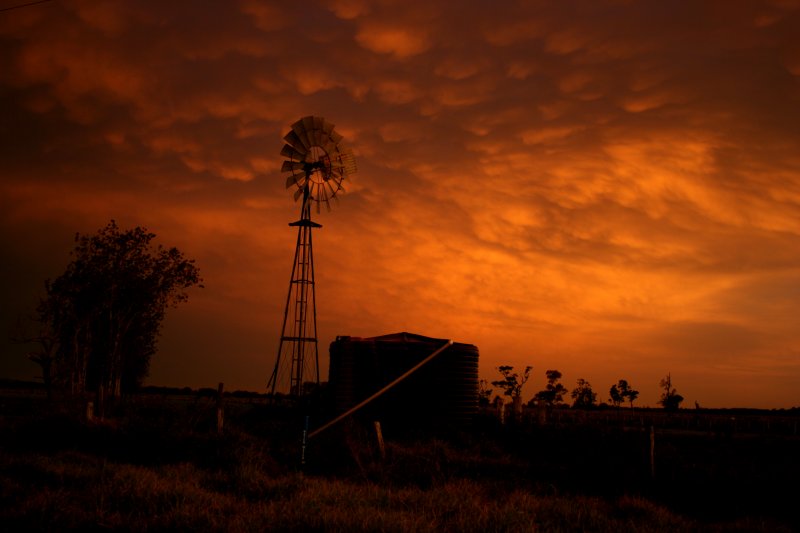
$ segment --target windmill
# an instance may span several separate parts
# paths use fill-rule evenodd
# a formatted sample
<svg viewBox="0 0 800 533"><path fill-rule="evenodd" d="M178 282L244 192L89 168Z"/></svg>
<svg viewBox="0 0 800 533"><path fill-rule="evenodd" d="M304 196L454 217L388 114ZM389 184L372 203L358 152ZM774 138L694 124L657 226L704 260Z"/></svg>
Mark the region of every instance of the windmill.
<svg viewBox="0 0 800 533"><path fill-rule="evenodd" d="M329 212L331 201L338 202L338 194L345 191L342 184L346 176L355 172L356 168L352 153L342 145L342 136L334 131L334 126L321 117L307 116L292 124L291 129L284 137L286 143L280 153L289 159L283 162L281 171L289 173L286 182L286 189L294 189L294 201L302 198L300 219L288 225L298 228L297 242L285 310L281 335L275 367L269 379L267 388L273 394L278 390L287 391L291 396L298 397L303 395L303 384L308 381L319 383L319 369L313 253L311 230L323 227L310 219L313 206L318 214L323 203Z"/></svg>

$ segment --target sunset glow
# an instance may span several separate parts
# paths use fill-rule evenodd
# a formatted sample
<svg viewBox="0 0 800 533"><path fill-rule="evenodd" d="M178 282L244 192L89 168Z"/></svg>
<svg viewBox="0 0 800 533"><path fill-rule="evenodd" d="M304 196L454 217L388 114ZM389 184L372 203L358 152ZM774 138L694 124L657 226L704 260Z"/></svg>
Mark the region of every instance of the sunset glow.
<svg viewBox="0 0 800 533"><path fill-rule="evenodd" d="M93 233L114 218L123 228L142 225L198 262L206 287L191 291L189 303L169 311L148 384L265 391L278 346L296 234L289 224L301 212L281 173L283 137L296 119L315 114L335 124L359 165L331 213L315 214L314 250L322 375L327 376L327 347L338 334L368 337L405 331L479 346L481 378L498 379L497 365L534 366L525 401L544 386L546 369L559 369L568 390L584 377L605 402L611 385L624 378L641 392L639 404L656 406L659 380L668 373L688 406L782 408L800 404L800 2L790 0L657 2L600 1L550 2L409 2L344 0L309 2L187 2L57 0L0 13L0 235L3 253L0 318L7 329L34 309L45 279L58 276L67 264L75 232ZM38 370L5 335L2 344L0 376L32 380Z"/></svg>

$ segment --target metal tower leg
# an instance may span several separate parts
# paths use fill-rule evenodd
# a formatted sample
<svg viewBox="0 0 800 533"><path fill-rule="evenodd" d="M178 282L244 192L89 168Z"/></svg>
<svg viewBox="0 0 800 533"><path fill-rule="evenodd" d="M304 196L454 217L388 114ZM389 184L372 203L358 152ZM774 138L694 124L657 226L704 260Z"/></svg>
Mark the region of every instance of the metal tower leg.
<svg viewBox="0 0 800 533"><path fill-rule="evenodd" d="M310 381L319 384L319 370L315 290L311 228L321 228L322 226L311 221L307 190L299 220L288 225L298 227L298 234L292 273L290 281L276 363L267 385L269 393L286 392L295 398L304 395L304 383Z"/></svg>

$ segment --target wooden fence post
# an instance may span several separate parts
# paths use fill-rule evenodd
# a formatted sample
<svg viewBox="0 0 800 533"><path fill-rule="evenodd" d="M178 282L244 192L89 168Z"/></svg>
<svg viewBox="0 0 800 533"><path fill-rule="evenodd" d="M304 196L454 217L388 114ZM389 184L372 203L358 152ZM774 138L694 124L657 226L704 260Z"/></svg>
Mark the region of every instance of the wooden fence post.
<svg viewBox="0 0 800 533"><path fill-rule="evenodd" d="M96 416L101 422L104 420L105 408L105 386L102 384L98 385L97 396Z"/></svg>
<svg viewBox="0 0 800 533"><path fill-rule="evenodd" d="M382 461L386 459L386 453L384 441L382 433L381 426L380 422L376 420L374 423L377 441Z"/></svg>
<svg viewBox="0 0 800 533"><path fill-rule="evenodd" d="M306 452L308 437L309 422L310 418L307 414L304 419L304 425L302 434L301 455L301 467L304 467L306 463Z"/></svg>
<svg viewBox="0 0 800 533"><path fill-rule="evenodd" d="M651 479L655 480L655 435L654 426L650 425L650 437L649 442L650 440L650 467Z"/></svg>
<svg viewBox="0 0 800 533"><path fill-rule="evenodd" d="M218 385L218 389L216 403L216 408L217 432L220 436L223 432L224 420L223 401L223 397L224 383L220 382Z"/></svg>

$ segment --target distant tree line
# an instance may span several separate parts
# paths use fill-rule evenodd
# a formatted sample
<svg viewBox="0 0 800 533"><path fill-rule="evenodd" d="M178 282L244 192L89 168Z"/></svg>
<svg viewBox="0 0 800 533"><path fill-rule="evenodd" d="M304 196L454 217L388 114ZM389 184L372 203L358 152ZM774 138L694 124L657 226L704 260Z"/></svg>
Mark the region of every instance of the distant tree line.
<svg viewBox="0 0 800 533"><path fill-rule="evenodd" d="M535 393L528 406L543 405L551 408L564 405L564 398L569 391L559 382L563 374L557 370L547 370L545 374L546 378L546 385L544 389ZM516 398L521 396L522 388L528 380L532 367L527 365L521 376L516 372L512 366L505 365L497 368L503 379L491 381L492 385L499 388L505 396ZM570 394L572 401L572 407L578 409L590 409L598 406L597 395L593 390L592 385L585 379L579 377L575 387ZM627 380L622 379L610 387L608 403L613 406L619 408L625 401L633 410L634 402L639 398L639 391L634 389ZM684 399L672 385L671 375L667 374L660 382L660 387L664 390L658 403L666 410L677 410ZM485 380L481 380L479 390L479 404L488 405L493 389L489 389Z"/></svg>

